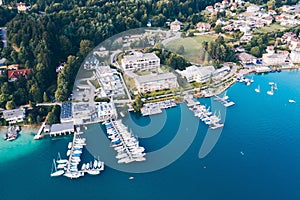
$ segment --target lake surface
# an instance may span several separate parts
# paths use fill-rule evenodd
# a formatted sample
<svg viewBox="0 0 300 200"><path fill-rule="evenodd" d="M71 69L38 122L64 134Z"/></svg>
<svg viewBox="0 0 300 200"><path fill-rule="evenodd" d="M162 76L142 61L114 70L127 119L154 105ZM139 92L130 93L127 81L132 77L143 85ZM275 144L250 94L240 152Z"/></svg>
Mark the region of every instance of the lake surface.
<svg viewBox="0 0 300 200"><path fill-rule="evenodd" d="M34 142L32 133L22 132L20 137L12 142L0 141L0 200L21 199L25 200L44 199L72 199L76 200L89 199L168 199L241 200L265 199L280 200L284 199L295 200L300 200L300 156L299 152L300 144L300 73L296 71L253 76L254 82L249 87L242 83L236 83L226 92L230 99L234 101L235 105L226 109L222 106L210 99L200 99L201 103L211 107L213 111L220 112L225 124L223 130L211 131L183 104L165 111L161 114L145 118L133 113L123 119L123 123L129 126L132 133L138 137L141 146L145 147L147 154L147 161L143 163L136 163L127 165L117 164L115 157L116 153L111 147L100 124L90 126L83 136L87 138L87 146L83 153L83 160L88 161L96 157L105 162L106 166L105 170L98 176L87 175L76 180L71 180L63 176L50 178L52 159L57 157L58 151L65 158L68 143L73 137L54 138L47 138ZM270 89L269 82L276 82L278 88L272 97L265 93ZM261 92L257 94L254 90L259 84ZM288 99L294 99L297 103L289 103ZM134 180L128 180L132 175Z"/></svg>

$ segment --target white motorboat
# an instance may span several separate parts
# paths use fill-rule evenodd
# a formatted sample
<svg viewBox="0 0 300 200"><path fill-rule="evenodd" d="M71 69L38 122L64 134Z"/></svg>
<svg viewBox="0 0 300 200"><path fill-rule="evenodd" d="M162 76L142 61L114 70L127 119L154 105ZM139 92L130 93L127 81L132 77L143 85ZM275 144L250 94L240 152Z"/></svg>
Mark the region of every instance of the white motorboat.
<svg viewBox="0 0 300 200"><path fill-rule="evenodd" d="M88 169L90 168L90 164L88 163L87 162L85 168Z"/></svg>
<svg viewBox="0 0 300 200"><path fill-rule="evenodd" d="M95 158L93 165L94 168L96 169L98 165L98 162Z"/></svg>
<svg viewBox="0 0 300 200"><path fill-rule="evenodd" d="M296 101L292 99L287 100L290 102L288 103L296 103Z"/></svg>
<svg viewBox="0 0 300 200"><path fill-rule="evenodd" d="M81 170L85 170L86 164L84 163L81 168Z"/></svg>
<svg viewBox="0 0 300 200"><path fill-rule="evenodd" d="M260 93L260 86L259 84L257 88L255 88L255 92Z"/></svg>
<svg viewBox="0 0 300 200"><path fill-rule="evenodd" d="M91 175L96 175L100 174L100 170L88 170L87 173Z"/></svg>
<svg viewBox="0 0 300 200"><path fill-rule="evenodd" d="M68 150L66 155L69 156L70 156L71 150Z"/></svg>
<svg viewBox="0 0 300 200"><path fill-rule="evenodd" d="M63 163L65 164L59 164L57 165L57 169L64 169L67 165L67 163Z"/></svg>
<svg viewBox="0 0 300 200"><path fill-rule="evenodd" d="M66 159L62 159L55 161L59 164L69 163L68 162L68 160Z"/></svg>
<svg viewBox="0 0 300 200"><path fill-rule="evenodd" d="M68 149L71 149L72 147L72 142L69 142L68 145Z"/></svg>

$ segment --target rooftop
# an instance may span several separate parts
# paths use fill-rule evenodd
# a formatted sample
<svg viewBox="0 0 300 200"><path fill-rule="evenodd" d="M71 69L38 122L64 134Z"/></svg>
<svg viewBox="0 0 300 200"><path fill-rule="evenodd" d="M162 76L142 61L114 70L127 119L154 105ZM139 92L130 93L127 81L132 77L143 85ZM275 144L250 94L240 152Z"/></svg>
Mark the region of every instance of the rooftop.
<svg viewBox="0 0 300 200"><path fill-rule="evenodd" d="M62 104L61 109L60 118L63 119L71 118L72 116L72 103L70 102L65 102L63 103Z"/></svg>
<svg viewBox="0 0 300 200"><path fill-rule="evenodd" d="M68 123L54 124L51 126L51 131L49 132L63 132L69 130L74 130L74 123L72 122L66 122Z"/></svg>
<svg viewBox="0 0 300 200"><path fill-rule="evenodd" d="M129 62L131 61L134 62L138 59L156 60L159 59L154 53L145 53L145 54L138 52L137 52L132 55L130 55L124 56L123 60Z"/></svg>
<svg viewBox="0 0 300 200"><path fill-rule="evenodd" d="M165 73L163 74L153 74L140 76L136 77L136 81L140 83L140 84L143 83L153 82L162 80L167 79L172 79L177 77L172 73Z"/></svg>
<svg viewBox="0 0 300 200"><path fill-rule="evenodd" d="M4 110L3 113L4 118L7 119L17 117L24 115L24 109L20 108L16 109L10 110Z"/></svg>

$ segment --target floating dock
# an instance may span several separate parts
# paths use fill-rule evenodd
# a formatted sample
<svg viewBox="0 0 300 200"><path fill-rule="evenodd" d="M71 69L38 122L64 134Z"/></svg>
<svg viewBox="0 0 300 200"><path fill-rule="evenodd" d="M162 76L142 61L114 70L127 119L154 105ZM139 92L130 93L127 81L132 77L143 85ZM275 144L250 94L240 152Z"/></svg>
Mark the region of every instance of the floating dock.
<svg viewBox="0 0 300 200"><path fill-rule="evenodd" d="M162 113L162 110L165 109L169 108L176 107L176 104L174 99L170 99L172 100L158 101L160 102L148 103L144 104L142 108L141 107L141 112L143 116L147 116L157 114Z"/></svg>
<svg viewBox="0 0 300 200"><path fill-rule="evenodd" d="M228 101L228 96L224 95L222 98L219 96L215 95L214 98L215 96L214 100L219 101L226 107L229 107L235 104L233 101Z"/></svg>

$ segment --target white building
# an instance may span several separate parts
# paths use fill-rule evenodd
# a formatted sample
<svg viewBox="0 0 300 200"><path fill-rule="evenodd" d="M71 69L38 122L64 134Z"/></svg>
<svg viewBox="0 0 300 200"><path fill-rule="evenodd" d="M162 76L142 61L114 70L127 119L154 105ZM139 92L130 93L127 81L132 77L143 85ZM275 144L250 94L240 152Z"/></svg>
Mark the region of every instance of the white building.
<svg viewBox="0 0 300 200"><path fill-rule="evenodd" d="M247 7L247 11L248 13L252 13L256 12L260 10L260 7L256 5L252 5Z"/></svg>
<svg viewBox="0 0 300 200"><path fill-rule="evenodd" d="M117 117L117 113L114 103L100 102L96 107L96 108L98 115L99 120L104 121L110 119L116 119Z"/></svg>
<svg viewBox="0 0 300 200"><path fill-rule="evenodd" d="M266 53L262 55L262 62L267 65L278 65L285 64L286 61L288 56L288 51L287 53L281 52L283 53Z"/></svg>
<svg viewBox="0 0 300 200"><path fill-rule="evenodd" d="M182 71L176 70L180 75L186 78L188 82L198 82L202 83L207 81L212 75L215 71L215 68L212 66L208 66L198 67L193 65L193 66L188 67L184 70Z"/></svg>
<svg viewBox="0 0 300 200"><path fill-rule="evenodd" d="M74 128L74 123L72 122L68 122L66 123L56 124L52 124L50 130L49 134L51 137L56 136L68 135L74 133L75 129Z"/></svg>
<svg viewBox="0 0 300 200"><path fill-rule="evenodd" d="M144 54L139 52L135 52L133 55L129 55L125 56L124 57L121 62L122 67L124 71L129 71L127 70L135 71L139 71L156 69L160 67L160 59L153 53L146 53Z"/></svg>
<svg viewBox="0 0 300 200"><path fill-rule="evenodd" d="M300 49L296 49L296 50L291 51L290 55L290 59L292 63L300 63Z"/></svg>
<svg viewBox="0 0 300 200"><path fill-rule="evenodd" d="M244 53L237 54L238 59L240 60L243 65L251 64L255 64L257 62L257 58L254 56L250 54L243 52Z"/></svg>
<svg viewBox="0 0 300 200"><path fill-rule="evenodd" d="M155 91L158 90L169 89L176 88L179 86L177 81L177 77L174 74L170 73L166 73L162 74L157 74L155 75L153 74L141 76L137 76L135 79L135 84L138 91L138 92L142 93Z"/></svg>
<svg viewBox="0 0 300 200"><path fill-rule="evenodd" d="M10 124L16 123L19 122L23 122L23 121L25 117L25 109L21 108L17 108L19 109L8 110L4 110L3 112L3 116L6 121Z"/></svg>

